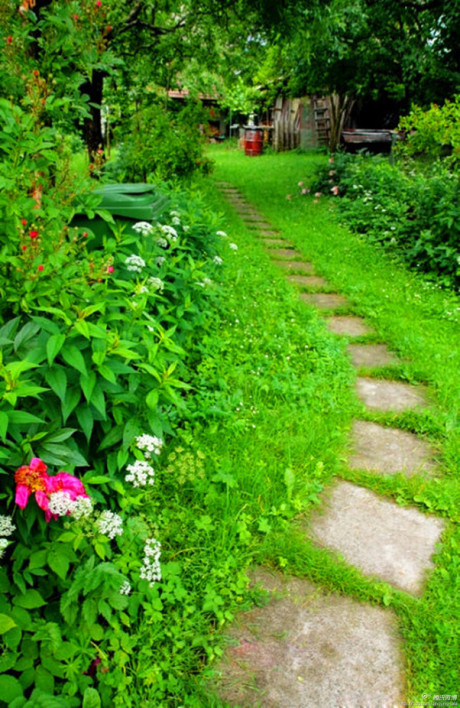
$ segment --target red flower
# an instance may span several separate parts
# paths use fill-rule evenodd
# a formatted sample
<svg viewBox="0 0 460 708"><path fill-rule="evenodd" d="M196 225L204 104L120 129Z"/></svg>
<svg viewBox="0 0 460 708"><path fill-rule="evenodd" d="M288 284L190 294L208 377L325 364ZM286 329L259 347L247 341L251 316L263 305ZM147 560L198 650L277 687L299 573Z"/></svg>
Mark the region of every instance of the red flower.
<svg viewBox="0 0 460 708"><path fill-rule="evenodd" d="M101 0L97 0L96 3L96 7L98 7L98 8L102 6L102 4Z"/></svg>
<svg viewBox="0 0 460 708"><path fill-rule="evenodd" d="M83 232L82 236L84 237L88 237L88 232L84 231L86 232Z"/></svg>
<svg viewBox="0 0 460 708"><path fill-rule="evenodd" d="M43 461L39 458L32 458L30 464L22 466L15 472L16 491L15 502L20 508L24 509L27 505L30 494L34 494L37 505L45 511L45 518L48 522L52 516L49 511L48 484L49 477L46 473L47 467Z"/></svg>
<svg viewBox="0 0 460 708"><path fill-rule="evenodd" d="M10 44L14 41L13 40L12 36L8 36L7 39L7 43Z"/></svg>
<svg viewBox="0 0 460 708"><path fill-rule="evenodd" d="M114 266L109 265L107 268L107 272L110 274L112 274L113 273L115 269Z"/></svg>
<svg viewBox="0 0 460 708"><path fill-rule="evenodd" d="M34 70L33 73L34 76L37 77L39 76L39 72L38 70Z"/></svg>
<svg viewBox="0 0 460 708"><path fill-rule="evenodd" d="M24 244L22 247L21 245L22 251L26 251L27 249L27 248Z"/></svg>
<svg viewBox="0 0 460 708"><path fill-rule="evenodd" d="M109 32L111 32L113 28L111 25L107 25L106 31Z"/></svg>
<svg viewBox="0 0 460 708"><path fill-rule="evenodd" d="M39 233L35 230L31 230L29 233L30 238L33 239L37 238L38 234Z"/></svg>
<svg viewBox="0 0 460 708"><path fill-rule="evenodd" d="M27 221L26 219L23 219L22 218L21 223L23 226L27 225Z"/></svg>
<svg viewBox="0 0 460 708"><path fill-rule="evenodd" d="M38 271L42 272L43 270L44 272L44 267L43 265L39 265L38 267Z"/></svg>
<svg viewBox="0 0 460 708"><path fill-rule="evenodd" d="M77 14L76 13L73 17L74 20L78 20L79 19L79 15Z"/></svg>

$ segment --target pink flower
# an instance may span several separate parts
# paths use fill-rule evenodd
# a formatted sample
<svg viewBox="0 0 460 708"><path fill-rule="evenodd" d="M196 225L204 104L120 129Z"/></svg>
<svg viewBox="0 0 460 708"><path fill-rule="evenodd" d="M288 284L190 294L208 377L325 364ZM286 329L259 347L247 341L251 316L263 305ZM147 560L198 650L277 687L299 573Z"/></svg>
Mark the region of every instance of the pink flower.
<svg viewBox="0 0 460 708"><path fill-rule="evenodd" d="M329 172L329 176L334 176L336 174L335 170L330 170Z"/></svg>
<svg viewBox="0 0 460 708"><path fill-rule="evenodd" d="M16 470L15 475L16 489L15 502L20 508L24 509L27 505L30 494L34 494L38 506L45 511L45 518L48 522L52 516L49 511L48 484L49 477L46 472L48 468L40 458L32 458L30 463L21 467Z"/></svg>
<svg viewBox="0 0 460 708"><path fill-rule="evenodd" d="M73 502L78 497L88 497L84 486L80 480L74 476L62 471L52 477L48 477L48 493L54 493L59 491L63 491L67 493Z"/></svg>
<svg viewBox="0 0 460 708"><path fill-rule="evenodd" d="M107 271L110 275L111 274L113 273L115 269L114 266L110 265L107 267Z"/></svg>
<svg viewBox="0 0 460 708"><path fill-rule="evenodd" d="M334 164L334 160L332 156L330 159L329 157L329 164Z"/></svg>
<svg viewBox="0 0 460 708"><path fill-rule="evenodd" d="M307 188L303 188L301 191L302 194L304 195L310 192L311 191Z"/></svg>
<svg viewBox="0 0 460 708"><path fill-rule="evenodd" d="M38 271L41 272L45 271L44 270L44 266L43 265L39 265L38 267Z"/></svg>
<svg viewBox="0 0 460 708"><path fill-rule="evenodd" d="M321 192L316 192L314 196L316 197L314 198L319 198L323 195L322 194Z"/></svg>
<svg viewBox="0 0 460 708"><path fill-rule="evenodd" d="M303 187L304 183L303 181L299 181L298 184L299 187Z"/></svg>
<svg viewBox="0 0 460 708"><path fill-rule="evenodd" d="M332 187L330 191L336 196L339 194L339 187L336 185Z"/></svg>

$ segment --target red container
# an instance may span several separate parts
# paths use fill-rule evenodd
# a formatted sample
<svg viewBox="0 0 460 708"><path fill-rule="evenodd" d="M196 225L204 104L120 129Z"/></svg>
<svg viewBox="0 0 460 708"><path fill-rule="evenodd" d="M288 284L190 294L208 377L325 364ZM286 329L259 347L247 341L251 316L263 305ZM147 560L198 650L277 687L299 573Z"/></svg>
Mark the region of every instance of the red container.
<svg viewBox="0 0 460 708"><path fill-rule="evenodd" d="M262 154L263 146L263 135L262 130L250 128L245 130L245 155L250 156L257 156Z"/></svg>

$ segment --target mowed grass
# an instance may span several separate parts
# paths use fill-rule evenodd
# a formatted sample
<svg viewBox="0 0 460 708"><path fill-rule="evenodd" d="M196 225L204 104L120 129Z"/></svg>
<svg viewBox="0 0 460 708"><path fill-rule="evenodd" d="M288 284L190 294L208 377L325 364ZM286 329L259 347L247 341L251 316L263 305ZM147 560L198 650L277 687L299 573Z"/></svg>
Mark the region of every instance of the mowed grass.
<svg viewBox="0 0 460 708"><path fill-rule="evenodd" d="M207 424L195 427L195 440L211 459L215 482L203 505L219 525L210 538L215 555L228 554L238 564L264 563L313 580L322 587L395 609L403 638L408 699L419 699L422 694L452 694L458 691L459 580L458 473L460 458L458 420L460 381L459 298L441 290L395 262L339 224L329 200L299 196L298 181L307 182L316 164L327 159L324 155L282 154L248 158L241 153L218 145L209 152L216 162L214 176L203 184L211 207L222 214L228 238L240 247L236 253L223 244L225 294L207 343L209 354L200 365L201 400ZM304 522L335 474L363 485L403 505L417 506L422 513L436 513L446 519L446 530L422 598L414 598L383 583L368 578L309 543ZM212 182L219 180L231 181L280 230L351 304L348 312L365 317L378 334L361 340L384 342L401 358L398 365L364 373L424 385L431 404L423 413L380 414L367 412L353 394L354 371L345 352L345 341L328 332L318 312L300 303L296 293ZM438 451L439 474L431 478L397 475L383 478L346 468L347 436L354 418L371 420L414 432L432 443Z"/></svg>

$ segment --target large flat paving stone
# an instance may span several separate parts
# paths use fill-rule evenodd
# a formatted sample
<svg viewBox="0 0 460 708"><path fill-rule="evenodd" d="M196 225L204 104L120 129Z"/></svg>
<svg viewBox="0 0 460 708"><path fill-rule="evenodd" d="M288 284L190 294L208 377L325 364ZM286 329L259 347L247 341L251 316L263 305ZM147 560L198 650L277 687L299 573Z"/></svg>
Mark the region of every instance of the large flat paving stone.
<svg viewBox="0 0 460 708"><path fill-rule="evenodd" d="M260 570L255 577L274 595L267 605L241 614L227 635L233 646L228 647L217 669L220 679L212 685L217 689L220 699L230 706L274 708L363 708L390 708L400 701L403 691L401 651L394 612L362 604L349 598L334 594L326 595L308 581Z"/></svg>
<svg viewBox="0 0 460 708"><path fill-rule="evenodd" d="M263 238L263 243L269 247L284 246L288 245L288 241L287 243L286 240L277 238Z"/></svg>
<svg viewBox="0 0 460 708"><path fill-rule="evenodd" d="M361 336L374 333L374 330L366 324L365 320L356 316L334 316L327 319L327 326L330 331L339 335L350 336Z"/></svg>
<svg viewBox="0 0 460 708"><path fill-rule="evenodd" d="M347 348L350 355L353 366L370 368L390 365L399 363L395 355L391 353L385 345L381 344L367 344L363 345L353 344L349 344Z"/></svg>
<svg viewBox="0 0 460 708"><path fill-rule="evenodd" d="M313 276L299 275L289 275L287 278L290 283L303 287L330 287L330 285L325 279L320 276L312 275Z"/></svg>
<svg viewBox="0 0 460 708"><path fill-rule="evenodd" d="M344 307L348 305L348 303L345 297L334 293L301 293L300 298L305 302L318 308L318 309L331 310Z"/></svg>
<svg viewBox="0 0 460 708"><path fill-rule="evenodd" d="M276 259L297 259L302 258L302 254L293 248L279 248L275 250L268 250L270 256Z"/></svg>
<svg viewBox="0 0 460 708"><path fill-rule="evenodd" d="M381 380L372 378L363 377L359 377L356 382L357 396L368 408L384 411L401 411L418 407L422 407L427 405L427 401L422 390L410 384L396 381Z"/></svg>
<svg viewBox="0 0 460 708"><path fill-rule="evenodd" d="M314 267L312 263L303 261L287 261L279 260L281 261L276 261L276 265L280 267L289 272L297 273L314 274Z"/></svg>
<svg viewBox="0 0 460 708"><path fill-rule="evenodd" d="M385 475L402 472L409 476L424 472L431 472L435 470L434 451L427 443L411 433L397 429L385 427L371 422L361 421L354 421L352 435L353 452L349 459L349 467L357 469L363 469Z"/></svg>
<svg viewBox="0 0 460 708"><path fill-rule="evenodd" d="M445 525L441 519L425 515L413 508L401 507L391 501L379 497L371 491L342 480L332 490L324 514L316 513L311 520L310 532L314 540L322 546L330 548L340 553L347 562L357 567L365 574L377 577L409 593L418 594L422 591L426 571L434 566L431 559Z"/></svg>

